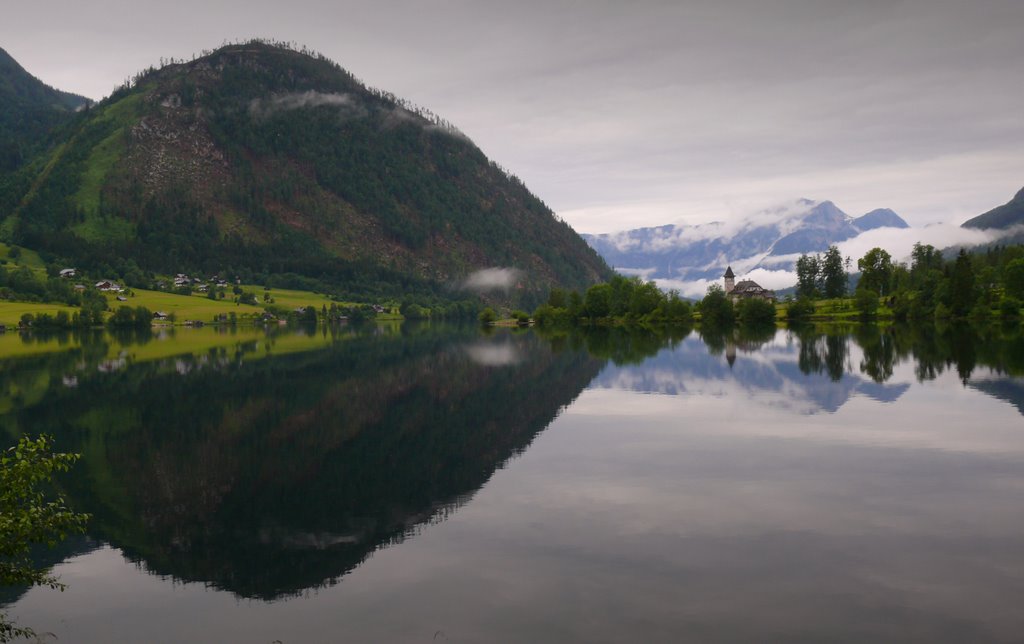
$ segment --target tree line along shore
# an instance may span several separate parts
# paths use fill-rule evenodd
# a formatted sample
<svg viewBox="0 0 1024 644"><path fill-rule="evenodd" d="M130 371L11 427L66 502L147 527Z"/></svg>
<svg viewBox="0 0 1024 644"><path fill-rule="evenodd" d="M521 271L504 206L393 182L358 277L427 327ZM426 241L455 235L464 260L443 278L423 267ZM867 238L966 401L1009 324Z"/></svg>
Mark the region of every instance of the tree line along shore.
<svg viewBox="0 0 1024 644"><path fill-rule="evenodd" d="M693 303L674 291L663 292L652 282L620 276L588 288L584 293L559 289L552 290L547 301L530 314L514 310L503 319L507 323L545 326L611 324L727 326L737 323L748 325L826 321L906 321L959 320L982 321L999 319L1020 325L1024 290L1024 245L996 246L972 253L963 249L950 258L932 246L918 243L914 246L909 263L896 262L886 250L874 247L856 261L857 272L851 276L852 259L843 257L836 246L830 246L824 254L802 255L796 262L797 285L781 300L742 297L727 293L721 285L711 284L703 298ZM484 325L502 322L501 316L492 309L484 309L479 318Z"/></svg>

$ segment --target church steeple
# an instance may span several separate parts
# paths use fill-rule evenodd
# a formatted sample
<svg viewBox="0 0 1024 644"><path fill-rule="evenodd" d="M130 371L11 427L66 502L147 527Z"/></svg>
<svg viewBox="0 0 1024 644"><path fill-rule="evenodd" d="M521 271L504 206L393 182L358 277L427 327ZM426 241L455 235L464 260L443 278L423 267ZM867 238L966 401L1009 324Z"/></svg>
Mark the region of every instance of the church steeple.
<svg viewBox="0 0 1024 644"><path fill-rule="evenodd" d="M725 281L724 288L726 294L730 293L734 288L734 278L735 276L730 266L728 266L726 271L723 277Z"/></svg>

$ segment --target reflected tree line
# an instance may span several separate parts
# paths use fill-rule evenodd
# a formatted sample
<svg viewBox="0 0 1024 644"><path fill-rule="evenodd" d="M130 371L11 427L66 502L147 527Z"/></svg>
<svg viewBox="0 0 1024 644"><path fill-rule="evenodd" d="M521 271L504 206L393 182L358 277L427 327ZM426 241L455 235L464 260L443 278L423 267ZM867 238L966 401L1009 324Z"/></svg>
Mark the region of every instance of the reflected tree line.
<svg viewBox="0 0 1024 644"><path fill-rule="evenodd" d="M564 347L585 350L595 356L610 360L618 366L639 364L663 350L671 348L696 332L712 355L723 355L732 365L737 352L754 353L783 333L797 344L797 360L800 371L806 374L824 374L836 382L847 373L860 373L876 383L884 383L891 379L897 365L912 359L918 382L932 380L952 369L965 384L977 367L987 368L999 375L1024 376L1024 337L1014 325L925 324L880 326L868 324L799 325L783 331L771 326L738 326L723 328L702 328L696 331L691 327L651 328L625 327L582 327L566 331L539 330L557 351ZM854 365L851 350L851 341L861 349L861 355Z"/></svg>
<svg viewBox="0 0 1024 644"><path fill-rule="evenodd" d="M806 327L791 331L799 343L799 367L803 373L825 373L833 380L838 380L847 372L856 369L876 383L885 383L892 377L896 366L909 360L913 360L915 376L919 382L934 380L946 371L954 371L965 385L977 367L985 367L1000 375L1024 376L1024 337L1015 329L1007 331L997 326L976 327L965 324L926 325L895 325L887 327L860 325L849 327ZM850 362L850 341L861 347L862 355L856 367Z"/></svg>

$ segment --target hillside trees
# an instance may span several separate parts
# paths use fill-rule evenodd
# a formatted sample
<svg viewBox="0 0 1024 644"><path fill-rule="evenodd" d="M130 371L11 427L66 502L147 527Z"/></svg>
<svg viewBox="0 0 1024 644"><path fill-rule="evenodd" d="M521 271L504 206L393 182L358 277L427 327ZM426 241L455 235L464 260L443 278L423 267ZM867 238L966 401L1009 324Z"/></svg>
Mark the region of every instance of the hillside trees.
<svg viewBox="0 0 1024 644"><path fill-rule="evenodd" d="M1010 261L1005 266L1003 270L1003 280L1005 287L1006 294L1017 299L1024 299L1024 258L1019 258Z"/></svg>

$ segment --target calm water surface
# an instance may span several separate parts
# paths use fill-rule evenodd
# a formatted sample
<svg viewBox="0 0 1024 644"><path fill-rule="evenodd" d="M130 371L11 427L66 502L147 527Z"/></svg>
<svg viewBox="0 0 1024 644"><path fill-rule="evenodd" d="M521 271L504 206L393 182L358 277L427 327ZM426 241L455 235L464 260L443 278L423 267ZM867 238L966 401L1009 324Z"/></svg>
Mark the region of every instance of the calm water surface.
<svg viewBox="0 0 1024 644"><path fill-rule="evenodd" d="M186 331L164 338L65 338L62 352L32 352L33 341L18 340L18 355L0 362L0 426L8 444L22 431L53 433L60 448L84 454L63 485L76 507L94 514L90 534L39 555L70 588L6 590L0 597L11 617L66 642L803 642L1020 642L1024 634L1024 340L1000 330L790 332L661 338L605 331L582 336L541 337L531 332L483 335L474 329L391 327L361 331L285 333Z"/></svg>

